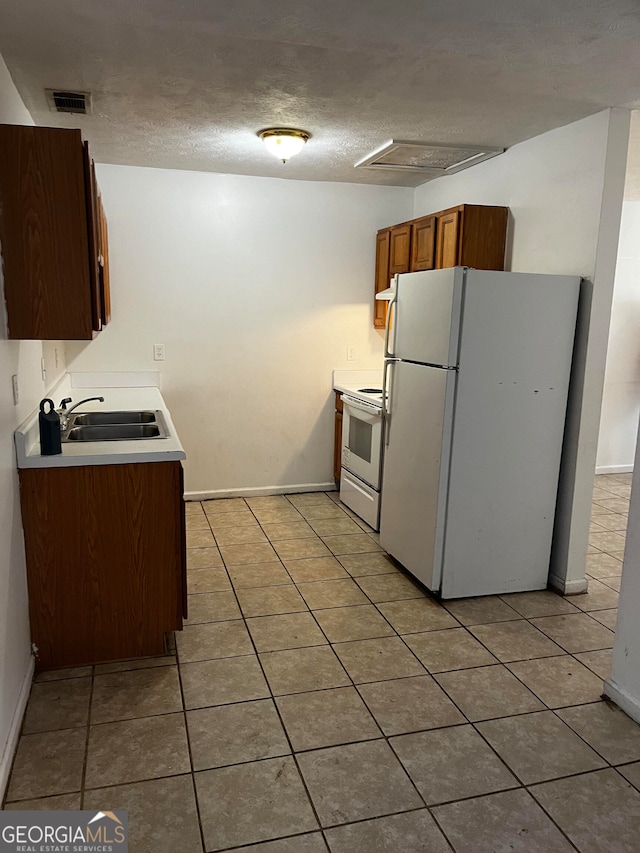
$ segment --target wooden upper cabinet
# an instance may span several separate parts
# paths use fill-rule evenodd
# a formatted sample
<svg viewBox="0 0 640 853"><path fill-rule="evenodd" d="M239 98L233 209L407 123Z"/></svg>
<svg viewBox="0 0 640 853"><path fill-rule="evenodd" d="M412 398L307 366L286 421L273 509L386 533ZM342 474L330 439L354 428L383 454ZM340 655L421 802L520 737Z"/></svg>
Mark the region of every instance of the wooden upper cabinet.
<svg viewBox="0 0 640 853"><path fill-rule="evenodd" d="M390 229L390 252L389 271L391 278L397 274L408 272L410 268L411 240L411 223L401 224Z"/></svg>
<svg viewBox="0 0 640 853"><path fill-rule="evenodd" d="M108 226L101 197L98 193L98 214L99 258L99 278L102 326L107 325L111 318L110 274L109 269L108 232Z"/></svg>
<svg viewBox="0 0 640 853"><path fill-rule="evenodd" d="M434 269L435 264L435 250L436 216L427 216L411 222L411 237L410 272Z"/></svg>
<svg viewBox="0 0 640 853"><path fill-rule="evenodd" d="M96 332L101 330L102 314L100 283L100 267L99 263L100 243L98 208L97 198L98 194L93 165L89 154L88 143L83 142L83 159L85 194L86 222L89 245L89 275L91 292L92 328Z"/></svg>
<svg viewBox="0 0 640 853"><path fill-rule="evenodd" d="M436 244L436 268L441 269L456 266L459 262L459 241L460 231L459 227L460 221L460 211L456 209L437 215Z"/></svg>
<svg viewBox="0 0 640 853"><path fill-rule="evenodd" d="M377 232L376 249L375 294L376 294L388 288L390 281L390 269L389 271L390 256L391 229L387 228ZM374 299L374 328L385 328L386 316L388 305L386 301Z"/></svg>
<svg viewBox="0 0 640 853"><path fill-rule="evenodd" d="M94 181L91 162L79 130L25 126L0 125L0 248L3 270L8 332L9 339L91 339L101 327L103 311L98 254L97 190Z"/></svg>
<svg viewBox="0 0 640 853"><path fill-rule="evenodd" d="M459 264L479 269L490 270L504 270L508 213L508 207L494 206L462 205L460 211L460 217Z"/></svg>
<svg viewBox="0 0 640 853"><path fill-rule="evenodd" d="M495 206L463 205L436 214L437 223L436 242L436 268L444 268L459 265L488 270L504 270L508 208Z"/></svg>
<svg viewBox="0 0 640 853"><path fill-rule="evenodd" d="M499 206L460 205L455 207L380 230L377 236L375 293L388 288L390 278L399 273L454 267L459 265L486 270L504 270L508 208ZM374 305L374 328L384 328L388 305L386 301L375 300Z"/></svg>

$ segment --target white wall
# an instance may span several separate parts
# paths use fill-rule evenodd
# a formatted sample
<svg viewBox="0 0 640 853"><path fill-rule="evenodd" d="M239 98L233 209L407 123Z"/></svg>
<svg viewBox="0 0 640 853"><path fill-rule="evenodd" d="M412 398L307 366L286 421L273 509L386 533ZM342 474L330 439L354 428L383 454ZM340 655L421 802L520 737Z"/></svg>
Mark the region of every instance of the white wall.
<svg viewBox="0 0 640 853"><path fill-rule="evenodd" d="M67 344L68 367L73 371L160 369L162 389L187 452L186 491L194 493L246 491L332 482L333 434L332 368L381 368L382 335L371 328L376 229L411 218L414 190L100 165L97 173L109 223L113 321L91 344ZM165 344L166 361L153 362L153 343ZM346 362L347 345L356 346L357 361Z"/></svg>
<svg viewBox="0 0 640 853"><path fill-rule="evenodd" d="M629 113L621 110L608 110L514 146L504 154L461 173L422 185L415 194L415 216L463 203L506 205L512 210L506 269L541 273L578 274L588 280L583 300L574 361L574 383L569 408L552 564L553 580L568 592L583 589L592 484L596 452L620 210L622 203L628 133Z"/></svg>
<svg viewBox="0 0 640 853"><path fill-rule="evenodd" d="M28 687L27 678L30 666L30 639L23 539L13 441L13 429L36 407L46 388L41 375L41 360L43 353L50 368L50 382L55 381L54 371L55 357L53 353L55 344L47 344L45 351L40 341L8 341L3 327L0 331L0 801L2 796L20 723L21 696ZM5 65L0 56L0 123L34 124L21 100ZM11 375L18 375L20 405L14 406ZM62 347L57 343L59 354L58 375L64 367Z"/></svg>
<svg viewBox="0 0 640 853"><path fill-rule="evenodd" d="M640 339L637 332L640 327L640 201L625 201L623 207L613 299L597 460L597 473L632 471L640 410Z"/></svg>

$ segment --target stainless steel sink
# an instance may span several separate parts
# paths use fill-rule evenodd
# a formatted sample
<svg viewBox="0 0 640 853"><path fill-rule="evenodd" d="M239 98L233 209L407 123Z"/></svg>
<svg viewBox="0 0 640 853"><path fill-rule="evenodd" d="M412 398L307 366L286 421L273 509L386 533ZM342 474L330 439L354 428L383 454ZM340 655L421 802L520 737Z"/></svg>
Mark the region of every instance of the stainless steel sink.
<svg viewBox="0 0 640 853"><path fill-rule="evenodd" d="M63 441L85 441L99 442L106 441L160 438L167 437L160 434L160 427L156 424L123 424L119 425L95 426L80 426L69 429L63 436Z"/></svg>
<svg viewBox="0 0 640 853"><path fill-rule="evenodd" d="M144 410L146 411L101 411L77 414L70 417L70 426L109 425L132 424L143 424L154 423L158 420L158 416L162 413L158 411Z"/></svg>
<svg viewBox="0 0 640 853"><path fill-rule="evenodd" d="M68 427L61 435L62 442L92 442L115 441L150 439L161 439L169 436L162 412L158 410L146 410L144 411L118 412L94 412L72 415L69 419Z"/></svg>

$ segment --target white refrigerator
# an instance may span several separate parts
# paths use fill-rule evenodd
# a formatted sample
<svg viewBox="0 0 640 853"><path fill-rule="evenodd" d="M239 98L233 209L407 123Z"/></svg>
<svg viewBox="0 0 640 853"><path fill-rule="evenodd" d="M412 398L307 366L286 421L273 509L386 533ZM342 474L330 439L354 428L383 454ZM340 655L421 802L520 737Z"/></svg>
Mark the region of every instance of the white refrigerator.
<svg viewBox="0 0 640 853"><path fill-rule="evenodd" d="M471 270L458 268L400 275L389 312L384 377L384 453L380 529L380 545L431 591L452 598L543 589L547 584L580 284L580 277Z"/></svg>

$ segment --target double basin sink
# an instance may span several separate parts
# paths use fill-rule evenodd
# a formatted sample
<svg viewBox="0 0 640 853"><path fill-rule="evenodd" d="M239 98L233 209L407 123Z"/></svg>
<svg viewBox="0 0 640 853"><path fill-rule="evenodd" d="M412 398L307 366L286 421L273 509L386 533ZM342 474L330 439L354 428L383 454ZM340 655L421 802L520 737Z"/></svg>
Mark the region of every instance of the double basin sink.
<svg viewBox="0 0 640 853"><path fill-rule="evenodd" d="M93 442L146 439L156 439L168 437L168 432L162 411L158 410L145 410L141 411L103 411L73 414L69 417L66 430L61 433L62 442Z"/></svg>

